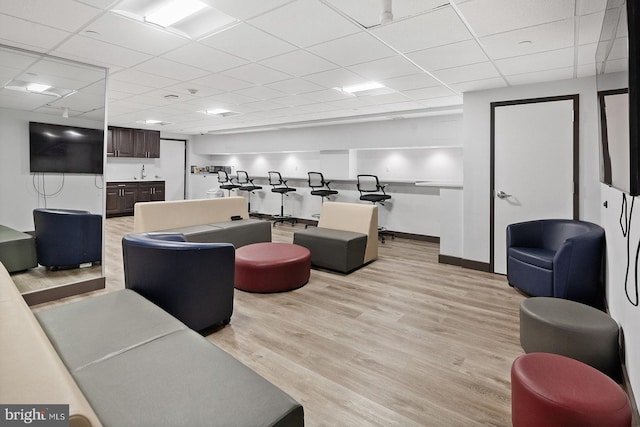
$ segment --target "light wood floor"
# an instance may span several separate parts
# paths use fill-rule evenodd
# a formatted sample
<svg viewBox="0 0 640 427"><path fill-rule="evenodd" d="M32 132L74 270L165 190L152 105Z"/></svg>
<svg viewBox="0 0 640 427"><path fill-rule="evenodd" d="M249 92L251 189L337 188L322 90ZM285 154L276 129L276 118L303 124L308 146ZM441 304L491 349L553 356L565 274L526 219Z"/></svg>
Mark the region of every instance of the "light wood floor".
<svg viewBox="0 0 640 427"><path fill-rule="evenodd" d="M438 244L396 238L381 245L377 261L349 275L312 270L309 284L295 291L276 294L255 294L236 291L234 312L230 325L208 336L211 341L288 393L304 406L306 426L510 426L510 369L513 359L520 355L518 309L523 296L508 286L505 277L437 263ZM107 285L106 292L124 288L120 239L132 230L132 217L106 219L106 267ZM274 230L273 241L291 242L294 226L279 225Z"/></svg>

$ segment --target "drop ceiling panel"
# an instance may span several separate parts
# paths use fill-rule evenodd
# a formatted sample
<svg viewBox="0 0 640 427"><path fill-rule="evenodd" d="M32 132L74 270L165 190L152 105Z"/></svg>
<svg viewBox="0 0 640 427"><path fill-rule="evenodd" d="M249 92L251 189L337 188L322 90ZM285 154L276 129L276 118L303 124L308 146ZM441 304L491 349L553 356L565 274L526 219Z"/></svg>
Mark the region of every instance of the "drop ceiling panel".
<svg viewBox="0 0 640 427"><path fill-rule="evenodd" d="M282 105L294 107L299 106L309 105L315 102L300 95L288 95L288 96L273 98L272 101Z"/></svg>
<svg viewBox="0 0 640 427"><path fill-rule="evenodd" d="M50 26L56 28L70 32L75 32L103 11L71 0L20 0L18 1L4 1L2 7L2 13L14 16L28 21L46 23ZM68 12L73 9L73 13Z"/></svg>
<svg viewBox="0 0 640 427"><path fill-rule="evenodd" d="M409 61L401 56L399 54L391 57L379 60L364 63L348 67L348 69L361 76L374 80L381 80L419 73L421 70Z"/></svg>
<svg viewBox="0 0 640 427"><path fill-rule="evenodd" d="M242 104L256 101L257 98L252 97L235 92L229 92L227 93L223 93L215 96L210 99L217 102L226 103L233 105L238 104Z"/></svg>
<svg viewBox="0 0 640 427"><path fill-rule="evenodd" d="M263 86L255 86L253 87L247 88L236 91L235 93L246 96L256 99L265 100L280 97L284 95L285 93L281 91L267 87Z"/></svg>
<svg viewBox="0 0 640 427"><path fill-rule="evenodd" d="M182 80L192 80L209 74L209 72L204 70L180 63L162 58L155 58L133 67L134 70L157 75L176 80L176 82Z"/></svg>
<svg viewBox="0 0 640 427"><path fill-rule="evenodd" d="M42 52L47 51L51 49L70 35L67 32L6 15L0 14L0 40L4 43L14 46L22 47Z"/></svg>
<svg viewBox="0 0 640 427"><path fill-rule="evenodd" d="M381 59L395 55L394 51L367 33L362 32L320 44L309 48L309 51L327 60L342 66L347 66L370 61Z"/></svg>
<svg viewBox="0 0 640 427"><path fill-rule="evenodd" d="M425 100L433 98L443 97L450 96L458 94L457 93L443 86L435 86L437 87L424 88L405 91L403 93L408 97L415 100Z"/></svg>
<svg viewBox="0 0 640 427"><path fill-rule="evenodd" d="M240 1L236 0L215 0L214 6L221 11L240 20L247 20L261 14L276 8L292 1L290 0L244 0Z"/></svg>
<svg viewBox="0 0 640 427"><path fill-rule="evenodd" d="M242 23L208 37L200 41L203 44L251 61L258 61L270 57L279 55L294 50L294 46L280 39L244 23Z"/></svg>
<svg viewBox="0 0 640 427"><path fill-rule="evenodd" d="M304 96L317 102L325 102L344 99L350 97L351 95L332 89L326 89L326 90L314 92L306 93Z"/></svg>
<svg viewBox="0 0 640 427"><path fill-rule="evenodd" d="M470 39L472 36L452 8L448 6L425 14L372 29L372 33L401 52L406 53Z"/></svg>
<svg viewBox="0 0 640 427"><path fill-rule="evenodd" d="M299 94L321 90L324 88L323 87L303 79L295 78L297 79L290 79L274 83L267 85L269 87L290 95L294 95Z"/></svg>
<svg viewBox="0 0 640 427"><path fill-rule="evenodd" d="M600 29L601 29L604 17L604 12L601 12L579 17L579 30L577 43L580 45L592 43L597 43L599 40Z"/></svg>
<svg viewBox="0 0 640 427"><path fill-rule="evenodd" d="M580 15L584 15L602 11L604 11L606 7L607 0L577 0L576 5L576 12Z"/></svg>
<svg viewBox="0 0 640 427"><path fill-rule="evenodd" d="M509 58L496 61L494 62L503 75L512 75L569 67L573 66L574 60L574 48L566 48L553 51L549 51L520 57Z"/></svg>
<svg viewBox="0 0 640 427"><path fill-rule="evenodd" d="M458 7L471 26L478 37L501 33L527 27L573 18L575 0L481 0L474 0L459 5ZM487 13L488 9L492 13Z"/></svg>
<svg viewBox="0 0 640 427"><path fill-rule="evenodd" d="M82 36L73 36L56 49L52 54L59 55L94 64L98 64L106 66L129 67L133 66L151 58L152 56L91 38Z"/></svg>
<svg viewBox="0 0 640 427"><path fill-rule="evenodd" d="M382 10L382 1L360 0L329 0L327 1L365 27L371 27L380 24L380 17ZM398 20L440 7L446 3L441 0L394 0L392 4L392 11L394 20Z"/></svg>
<svg viewBox="0 0 640 427"><path fill-rule="evenodd" d="M462 42L454 43L429 49L422 50L408 54L409 58L425 69L430 71L488 61L489 59L475 40L468 40Z"/></svg>
<svg viewBox="0 0 640 427"><path fill-rule="evenodd" d="M187 45L178 48L163 55L164 58L209 71L213 72L217 72L246 64L247 61L238 57L209 47L199 43L192 42Z"/></svg>
<svg viewBox="0 0 640 427"><path fill-rule="evenodd" d="M328 88L340 87L360 83L362 83L365 79L352 72L345 69L336 69L305 76L305 79L325 87Z"/></svg>
<svg viewBox="0 0 640 427"><path fill-rule="evenodd" d="M432 72L436 77L445 83L457 83L492 78L500 76L492 63L488 62L475 64L442 70Z"/></svg>
<svg viewBox="0 0 640 427"><path fill-rule="evenodd" d="M178 80L169 78L132 69L128 69L121 72L115 73L110 76L110 82L113 80L126 82L149 88L161 88L174 85L180 82Z"/></svg>
<svg viewBox="0 0 640 427"><path fill-rule="evenodd" d="M89 25L84 29L97 32L100 40L120 46L146 53L154 56L162 54L188 43L187 39L177 36L157 27L130 19L114 13L107 13L99 18L94 22Z"/></svg>
<svg viewBox="0 0 640 427"><path fill-rule="evenodd" d="M360 28L318 1L298 0L249 21L250 24L270 33L299 47L307 47L358 32Z"/></svg>
<svg viewBox="0 0 640 427"><path fill-rule="evenodd" d="M277 81L289 79L289 75L266 67L256 63L251 63L222 72L221 74L232 77L256 84L268 84Z"/></svg>
<svg viewBox="0 0 640 427"><path fill-rule="evenodd" d="M422 73L420 74L416 74L385 80L381 82L381 83L390 88L400 91L404 91L408 90L428 87L439 86L440 84L437 80L426 74Z"/></svg>
<svg viewBox="0 0 640 427"><path fill-rule="evenodd" d="M326 60L304 50L299 49L291 52L261 61L261 64L288 74L298 77L338 68L338 66Z"/></svg>
<svg viewBox="0 0 640 427"><path fill-rule="evenodd" d="M193 80L192 82L206 86L218 89L222 91L232 91L252 86L253 84L248 82L237 79L220 74L212 74L207 76Z"/></svg>
<svg viewBox="0 0 640 427"><path fill-rule="evenodd" d="M170 91L178 94L182 97L182 94L187 94L191 95L190 91L195 89L197 97L206 97L216 95L222 93L222 91L218 89L213 88L199 84L189 81L191 82L182 82L178 84L166 87L166 89Z"/></svg>
<svg viewBox="0 0 640 427"><path fill-rule="evenodd" d="M573 67L569 68L565 68L556 70L552 70L508 76L506 78L510 85L530 84L549 81L569 79L573 78Z"/></svg>
<svg viewBox="0 0 640 427"><path fill-rule="evenodd" d="M530 54L574 46L574 26L573 19L566 20L508 32L481 38L480 40L486 51L492 59L499 59Z"/></svg>
<svg viewBox="0 0 640 427"><path fill-rule="evenodd" d="M38 56L26 53L19 52L15 51L11 51L1 48L0 49L0 63L2 67L9 68L15 70L22 70L26 68L38 60Z"/></svg>
<svg viewBox="0 0 640 427"><path fill-rule="evenodd" d="M507 86L507 82L502 78L492 78L488 79L478 80L467 82L450 84L450 87L454 90L460 93L483 90L502 88Z"/></svg>

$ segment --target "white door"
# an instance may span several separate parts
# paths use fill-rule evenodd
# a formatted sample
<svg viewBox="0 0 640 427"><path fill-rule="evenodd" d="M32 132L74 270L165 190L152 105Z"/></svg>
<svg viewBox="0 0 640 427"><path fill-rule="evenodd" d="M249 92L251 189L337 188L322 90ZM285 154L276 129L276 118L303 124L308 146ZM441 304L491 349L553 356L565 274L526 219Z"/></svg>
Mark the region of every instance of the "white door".
<svg viewBox="0 0 640 427"><path fill-rule="evenodd" d="M563 218L574 219L574 148L573 99L542 102L529 102L520 104L496 106L494 112L494 185L492 195L494 217L493 228L493 272L506 274L506 228L508 224L537 219Z"/></svg>
<svg viewBox="0 0 640 427"><path fill-rule="evenodd" d="M186 142L182 140L175 140L161 139L161 168L165 185L165 200L185 200L185 146Z"/></svg>

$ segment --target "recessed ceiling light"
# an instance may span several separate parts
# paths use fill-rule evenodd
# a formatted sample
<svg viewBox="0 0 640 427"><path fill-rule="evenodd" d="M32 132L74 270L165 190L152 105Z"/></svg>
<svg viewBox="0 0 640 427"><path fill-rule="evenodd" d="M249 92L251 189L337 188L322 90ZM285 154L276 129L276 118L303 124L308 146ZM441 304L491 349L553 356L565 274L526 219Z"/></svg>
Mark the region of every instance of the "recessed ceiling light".
<svg viewBox="0 0 640 427"><path fill-rule="evenodd" d="M27 91L31 92L35 92L40 93L52 87L50 85L35 83L31 83L26 86Z"/></svg>
<svg viewBox="0 0 640 427"><path fill-rule="evenodd" d="M376 89L384 88L385 86L379 83L375 82L368 82L354 85L344 86L340 88L334 88L337 90L348 93L353 93L371 90Z"/></svg>
<svg viewBox="0 0 640 427"><path fill-rule="evenodd" d="M208 5L198 0L173 0L144 17L145 21L157 24L165 28L188 17L205 8Z"/></svg>
<svg viewBox="0 0 640 427"><path fill-rule="evenodd" d="M136 123L148 125L163 124L168 124L159 120L149 119L147 120L142 120L136 121Z"/></svg>

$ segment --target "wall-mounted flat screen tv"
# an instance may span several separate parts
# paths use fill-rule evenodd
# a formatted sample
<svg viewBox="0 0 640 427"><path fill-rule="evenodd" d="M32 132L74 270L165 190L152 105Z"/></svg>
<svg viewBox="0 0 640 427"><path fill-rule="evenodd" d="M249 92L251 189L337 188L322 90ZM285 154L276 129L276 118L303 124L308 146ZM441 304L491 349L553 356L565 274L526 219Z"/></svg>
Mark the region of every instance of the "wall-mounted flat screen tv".
<svg viewBox="0 0 640 427"><path fill-rule="evenodd" d="M29 122L30 146L30 172L93 174L103 174L104 130L33 122Z"/></svg>

